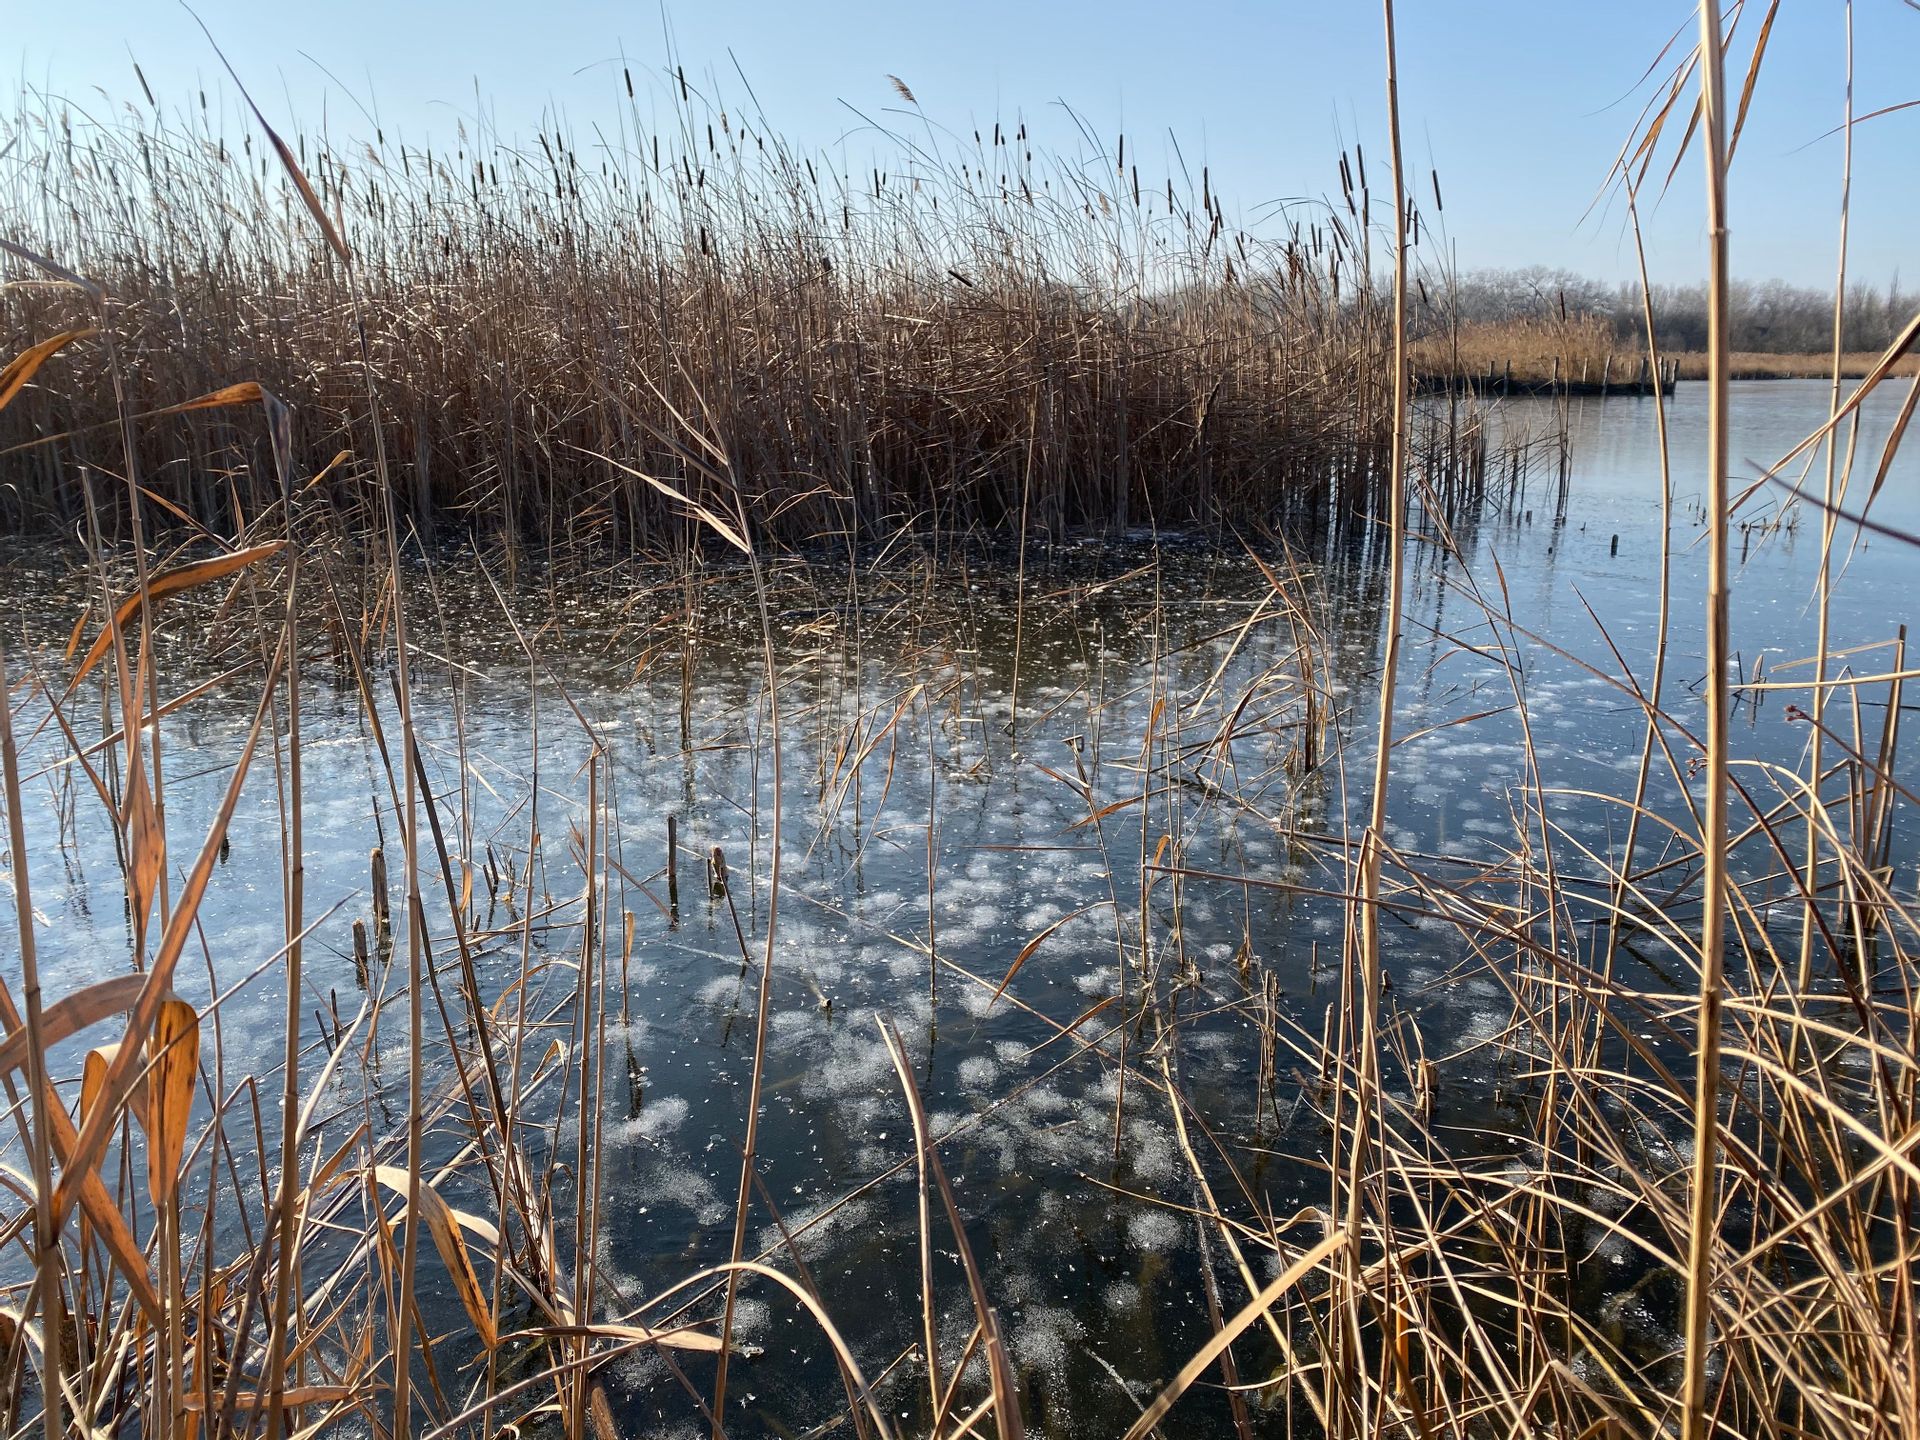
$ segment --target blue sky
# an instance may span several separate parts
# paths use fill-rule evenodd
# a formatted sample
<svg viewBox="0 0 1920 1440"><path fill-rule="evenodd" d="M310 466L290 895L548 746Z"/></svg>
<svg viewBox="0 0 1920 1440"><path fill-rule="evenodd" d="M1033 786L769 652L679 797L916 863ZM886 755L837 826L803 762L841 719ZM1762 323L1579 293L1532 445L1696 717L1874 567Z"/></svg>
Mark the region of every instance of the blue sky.
<svg viewBox="0 0 1920 1440"><path fill-rule="evenodd" d="M806 148L843 149L855 167L892 149L856 110L883 124L904 124L888 75L906 80L932 122L959 131L1025 119L1040 140L1071 150L1081 143L1063 101L1109 143L1123 127L1145 173L1171 165L1170 132L1194 169L1206 162L1230 209L1251 221L1268 202L1334 192L1340 145L1364 142L1377 194L1385 185L1380 11L1366 0L1146 3L768 3L758 0L673 4L546 0L530 5L490 0L328 0L298 7L247 0L199 0L195 7L272 119L351 136L371 130L361 106L412 144L446 140L483 105L501 134L528 136L555 111L580 133L617 103L621 53L660 94L669 41L692 77L712 76L737 105L745 96L738 65L775 128ZM1671 34L1696 22L1685 0L1401 0L1402 114L1410 165L1438 167L1462 266L1552 264L1612 279L1630 276L1634 258L1617 209L1587 212L1648 91L1636 84ZM1735 171L1732 210L1734 270L1741 275L1830 284L1837 233L1840 139L1844 72L1843 0L1786 0ZM192 16L170 0L2 0L22 85L50 90L89 107L139 97L131 61L137 58L164 104L187 104L199 86L232 113L235 96ZM1852 271L1878 285L1902 270L1920 232L1920 107L1857 129ZM1920 12L1898 0L1856 0L1856 109L1863 112L1920 96ZM1655 278L1685 282L1699 275L1704 251L1698 163L1688 162L1648 227Z"/></svg>

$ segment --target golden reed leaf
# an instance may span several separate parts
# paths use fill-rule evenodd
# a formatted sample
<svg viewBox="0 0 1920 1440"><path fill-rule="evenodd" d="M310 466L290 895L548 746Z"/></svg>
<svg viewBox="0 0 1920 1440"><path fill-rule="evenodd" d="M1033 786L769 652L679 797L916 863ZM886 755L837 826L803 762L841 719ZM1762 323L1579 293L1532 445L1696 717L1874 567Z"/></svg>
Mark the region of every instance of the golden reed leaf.
<svg viewBox="0 0 1920 1440"><path fill-rule="evenodd" d="M4 409L13 400L46 360L73 341L98 333L90 327L63 332L31 347L17 356L0 371L0 409Z"/></svg>
<svg viewBox="0 0 1920 1440"><path fill-rule="evenodd" d="M153 576L145 593L145 600L155 603L199 585L225 577L254 562L274 555L285 546L286 541L275 541L228 554L186 564ZM143 596L137 593L123 600L117 608L112 622L103 627L69 683L69 689L78 683L109 651L115 629L124 629L141 612Z"/></svg>

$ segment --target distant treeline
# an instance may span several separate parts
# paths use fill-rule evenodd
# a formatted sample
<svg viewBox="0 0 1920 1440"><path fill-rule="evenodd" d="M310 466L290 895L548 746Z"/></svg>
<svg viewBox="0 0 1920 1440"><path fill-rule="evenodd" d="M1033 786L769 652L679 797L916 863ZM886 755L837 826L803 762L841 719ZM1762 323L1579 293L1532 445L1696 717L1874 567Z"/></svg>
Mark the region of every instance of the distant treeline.
<svg viewBox="0 0 1920 1440"><path fill-rule="evenodd" d="M1427 314L1434 326L1476 327L1597 317L1609 324L1624 349L1644 344L1641 293L1638 284L1610 284L1549 266L1468 271L1444 292L1430 288ZM1729 320L1733 351L1781 354L1824 353L1832 348L1833 292L1774 280L1733 282ZM1848 352L1883 351L1912 317L1918 297L1901 291L1897 276L1883 289L1866 283L1847 287L1842 348ZM1652 295L1659 344L1667 353L1707 349L1707 291L1702 285L1654 285Z"/></svg>

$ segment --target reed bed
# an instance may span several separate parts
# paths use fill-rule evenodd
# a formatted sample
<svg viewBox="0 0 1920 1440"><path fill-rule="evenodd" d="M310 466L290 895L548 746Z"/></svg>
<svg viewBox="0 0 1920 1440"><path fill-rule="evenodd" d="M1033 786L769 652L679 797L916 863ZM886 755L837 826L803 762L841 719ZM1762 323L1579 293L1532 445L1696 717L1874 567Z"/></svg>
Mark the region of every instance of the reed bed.
<svg viewBox="0 0 1920 1440"><path fill-rule="evenodd" d="M1510 385L1530 387L1599 385L1604 376L1624 389L1636 378L1641 354L1620 347L1607 320L1591 315L1576 314L1552 319L1528 319L1449 326L1443 317L1429 317L1427 331L1410 348L1417 375L1430 387L1490 386L1496 389Z"/></svg>
<svg viewBox="0 0 1920 1440"><path fill-rule="evenodd" d="M261 133L224 134L201 101L177 110L149 95L108 120L56 102L23 104L6 127L0 196L35 251L101 287L103 305L82 315L60 288L11 283L0 301L0 343L12 354L66 328L97 327L4 416L5 526L70 526L82 511L76 468L117 464L116 416L137 413L133 457L164 521L228 532L272 501L272 466L257 437L203 412L164 412L237 383L256 383L289 409L288 444L309 472L350 451L319 485L341 506L367 503L361 344L380 381L382 423L406 521L428 532L435 520L517 542L638 549L672 544L680 522L633 470L686 478L673 438L694 420L718 435L770 542L891 535L904 525L1000 527L1025 512L1032 532L1362 510L1383 496L1390 428L1389 315L1372 286L1364 155L1341 198L1254 233L1230 215L1210 172L1147 177L1125 135L1066 156L1037 151L1022 124L951 138L924 121L910 97L870 167L795 149L757 113L696 89L681 70L626 77L614 122L583 137L550 120L526 143L484 130L438 150L379 139L351 153L314 134L287 142L354 264L315 246L310 209Z"/></svg>
<svg viewBox="0 0 1920 1440"><path fill-rule="evenodd" d="M1018 135L981 139L975 173L800 184L779 146L730 116L708 142L685 113L671 164L636 132L604 174L548 135L548 158L375 156L364 170L288 147L253 191L257 147L161 130L79 135L43 190L127 217L113 244L55 204L7 303L34 343L0 385L26 463L16 518L70 517L87 538L68 644L8 645L0 728L21 995L0 987L10 1123L1 1336L9 1433L615 1435L630 1425L610 1377L642 1352L700 1434L762 1428L743 1391L742 1293L781 1296L830 1377L770 1433L961 1436L1075 1430L1023 1362L977 1190L943 1158L1011 1120L1013 1094L957 1120L927 1106L937 1028L956 994L1021 1012L1052 1066L1098 1071L1102 1155L1073 1182L1193 1230L1185 1346L1143 1384L1115 1375L1129 1440L1207 1423L1232 1434L1889 1437L1920 1431L1915 897L1897 862L1905 642L1830 655L1826 619L1847 532L1887 477L1912 398L1880 456L1856 456L1848 427L1920 335L1918 319L1855 387L1834 379L1829 421L1738 495L1727 452L1725 327L1710 362L1716 441L1699 513L1710 557L1700 692L1669 677L1670 553L1650 674L1602 629L1593 660L1542 634L1471 561L1470 533L1516 503L1536 453L1502 454L1452 406L1412 407L1412 206L1395 176L1387 298L1337 304L1311 234L1264 280L1225 232L1195 243L1220 282L1178 293L1148 282L1138 251L1189 218L1023 168ZM881 1173L790 1225L762 1138L785 986L818 984L778 939L793 906L848 918L802 860L836 844L856 867L877 843L924 864L925 909L882 937L925 992L925 1034L871 1016L897 1142ZM626 1200L612 1190L607 1118L643 1107L635 937L679 938L698 905L733 977L733 1133L716 1258L636 1293L603 1244ZM1017 784L1061 797L1091 893L982 971L942 926L955 788ZM1249 524L1234 610L1181 639L1167 547L1113 577L1025 542L1081 523L1257 511L1309 470L1311 505L1369 519L1319 554ZM1822 518L1821 653L1762 679L1727 663L1736 506L1784 485ZM1393 830L1396 774L1433 731L1492 728L1517 766L1508 831L1492 850L1413 851ZM526 675L529 773L505 779L467 735L476 625L409 541L437 515L484 535L493 665ZM840 1326L813 1232L900 1177L913 1263L889 1354ZM1631 205L1663 133L1695 136L1713 199L1713 292L1724 301L1730 74L1758 72L1767 26L1729 68L1716 3L1621 176ZM42 898L83 830L108 842L126 904L125 966L55 997L41 987ZM380 838L363 891L308 895L308 762L323 694L360 743ZM1534 738L1541 655L1580 670L1635 716L1641 756L1628 794L1567 793ZM736 763L735 849L671 842L656 863L628 848L629 754ZM273 797L269 952L235 975L202 915L244 791ZM596 710L551 652L589 594L618 596L614 648L678 736ZM1400 691L1411 585L1455 606L1436 642L1475 667L1465 707L1409 732ZM172 736L218 702L236 720L204 831L182 833ZM1256 896L1340 917L1308 996L1289 995ZM1099 926L1110 980L1065 1011L1040 1005L1048 949L1082 913ZM146 216L174 203L212 226L216 198L283 209L284 225L167 255ZM284 1051L262 1074L229 1069L226 1006L263 987L282 1005ZM1787 691L1813 740L1797 764L1742 752L1731 715ZM1022 699L1022 651L1050 611L1070 617L1078 680ZM308 946L350 906L362 990L320 1001ZM1442 1033L1434 1006L1468 982L1503 996L1503 1024L1479 1039ZM1125 585L1141 665L1114 694L1099 595ZM1172 1138L1154 1193L1117 1164L1143 1115ZM1189 940L1203 896L1247 917L1224 959ZM789 177L792 213L753 207L732 178L764 164ZM716 724L700 685L729 640L742 692ZM1126 254L1130 288L1079 291L1056 278ZM53 794L58 856L27 846L28 795ZM1234 826L1281 838L1284 864L1234 864ZM1019 530L1010 574L950 531ZM112 179L149 139L158 181L119 200ZM673 536L639 582L605 550ZM1280 1205L1275 1156L1310 1176L1306 1200ZM1408 979L1440 934L1451 960L1439 980ZM1398 150L1397 61L1387 3L1388 109ZM827 535L845 551L795 559L781 543ZM910 824L887 799L924 763ZM178 993L193 963L209 972L204 1004ZM1189 420L1141 423L1148 394ZM1662 463L1667 533L1681 477Z"/></svg>

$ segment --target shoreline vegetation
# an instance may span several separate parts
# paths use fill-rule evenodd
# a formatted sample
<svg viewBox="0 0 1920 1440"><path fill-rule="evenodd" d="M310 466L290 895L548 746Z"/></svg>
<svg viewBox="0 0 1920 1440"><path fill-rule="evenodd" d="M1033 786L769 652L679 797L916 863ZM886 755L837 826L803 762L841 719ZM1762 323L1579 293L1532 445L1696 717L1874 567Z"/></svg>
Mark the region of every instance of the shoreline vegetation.
<svg viewBox="0 0 1920 1440"><path fill-rule="evenodd" d="M1832 354L1785 354L1733 351L1727 357L1727 372L1731 380L1798 379L1831 379L1836 374ZM1837 375L1843 380L1861 380L1871 375L1884 358L1882 352L1850 352L1841 354ZM1670 357L1680 379L1693 380L1708 378L1711 357L1701 352L1681 352ZM1894 377L1910 377L1920 374L1920 356L1905 354L1894 361L1884 373Z"/></svg>
<svg viewBox="0 0 1920 1440"><path fill-rule="evenodd" d="M1652 388L1652 373L1644 340L1637 346L1617 340L1610 322L1592 315L1558 319L1521 319L1471 324L1415 340L1411 354L1417 382L1424 390L1461 391L1487 396L1528 393L1582 395L1645 394ZM1832 379L1836 373L1833 352L1779 352L1763 350L1734 350L1726 357L1730 380ZM1708 378L1711 357L1703 350L1663 350L1659 371L1668 394L1677 380L1699 381ZM1844 352L1839 356L1838 378L1858 381L1873 373L1885 354L1882 350ZM1900 378L1920 374L1920 356L1905 354L1894 360L1885 373Z"/></svg>
<svg viewBox="0 0 1920 1440"><path fill-rule="evenodd" d="M953 1137L1011 1096L957 1122L926 1102L939 1017L963 994L1042 1026L1048 1065L1098 1067L1098 1158L1051 1176L1193 1234L1176 1276L1194 1343L1111 1391L1130 1440L1168 1434L1208 1404L1218 1434L1422 1440L1902 1440L1920 1429L1920 920L1904 847L1906 632L1831 649L1831 592L1907 427L1857 459L1846 428L1920 343L1914 317L1780 465L1821 462L1817 653L1748 675L1732 648L1728 388L1736 373L1727 169L1770 30L1706 0L1614 176L1630 214L1648 176L1704 160L1712 250L1704 296L1709 469L1675 471L1656 385L1662 542L1650 654L1583 631L1584 666L1634 728L1613 789L1570 804L1533 732L1544 649L1495 566L1470 566L1471 531L1530 455L1494 447L1476 403L1410 405L1418 374L1566 373L1599 351L1669 364L1645 278L1639 341L1576 306L1497 324L1444 313L1421 282L1419 238L1444 235L1439 182L1402 166L1393 0L1383 0L1391 170L1343 154L1341 193L1264 242L1233 225L1208 173L1142 177L1126 142L1045 156L1016 127L904 146L901 170L835 171L666 71L671 117L656 131L629 75L618 137L355 151L155 104L102 127L59 105L21 112L0 190L25 239L3 244L0 525L81 537L69 643L16 650L18 624L0 627L0 758L14 933L0 1004L9 1098L0 1402L9 1432L219 1440L319 1435L612 1438L671 1426L623 1420L615 1367L637 1354L695 1433L1016 1440L1073 1427L1021 1359L1005 1318L1047 1299L1000 1272L976 1222L993 1203ZM849 830L925 865L924 929L885 933L923 1017L851 1016L881 1047L857 1080L897 1192L917 1218L894 1235L921 1283L892 1301L909 1340L885 1354L842 1335L815 1279L832 1204L789 1227L769 1179L767 1061L805 864L787 837ZM630 1026L636 940L681 946L682 884L734 1005L715 1065L731 1110L696 1122L726 1169L706 1247L671 1278L629 1283L600 1240L647 1214L614 1190L622 1087L638 1116L647 1037ZM1134 567L1142 683L1108 691L1107 631L1076 637L1087 675L1039 699L1029 608L1076 601L1026 571L1035 536L1230 523L1251 592L1175 652L1156 557ZM971 972L942 929L942 801L971 783L1057 787L1087 900ZM1439 725L1496 745L1513 778L1484 849L1415 850L1394 821L1419 740L1400 712L1414 690L1463 705ZM631 675L678 703L678 734L578 703L547 659L607 552L653 554L665 572L628 604ZM525 686L530 775L475 769L468 697L429 544L436 526L473 535L507 683ZM682 766L687 806L721 751L744 761L734 854L666 826L664 853L629 850L634 746ZM43 994L41 962L85 831L126 936L85 984ZM965 534L1017 536L1006 709L983 685ZM804 1417L752 1389L744 1311L770 1295L815 1366ZM1263 961L1253 895L1332 911L1304 998ZM243 795L269 812L244 944L207 922ZM309 895L313 811L373 812L367 886ZM1483 1033L1430 1031L1396 974L1431 959L1498 1007ZM1100 947L1093 985L1050 1014L1026 998L1051 937L1085 915ZM1399 672L1410 576L1446 593L1448 674ZM1768 695L1809 735L1800 755L1758 753L1733 707ZM1247 918L1238 949L1190 954L1185 920L1197 896ZM1676 495L1706 531L1705 593L1673 591ZM1151 1112L1167 1129L1155 1194L1120 1166L1129 1123ZM222 1007L244 986L284 1024L243 1063ZM716 735L695 722L720 633L733 647L728 716ZM1365 573L1347 634L1315 587L1323 560ZM1231 1087L1204 1086L1194 1028L1211 1017L1238 1066ZM359 792L316 791L313 744L351 749ZM349 915L358 993L313 983ZM218 757L176 743L210 697L226 709ZM1285 860L1229 869L1238 825L1275 840ZM506 597L531 553L549 581L524 624ZM1277 1156L1310 1177L1310 1202L1277 1202ZM1671 619L1704 611L1703 675ZM845 567L787 559L820 540L846 546ZM924 817L893 786L924 758ZM1290 550L1285 525L1348 543Z"/></svg>

